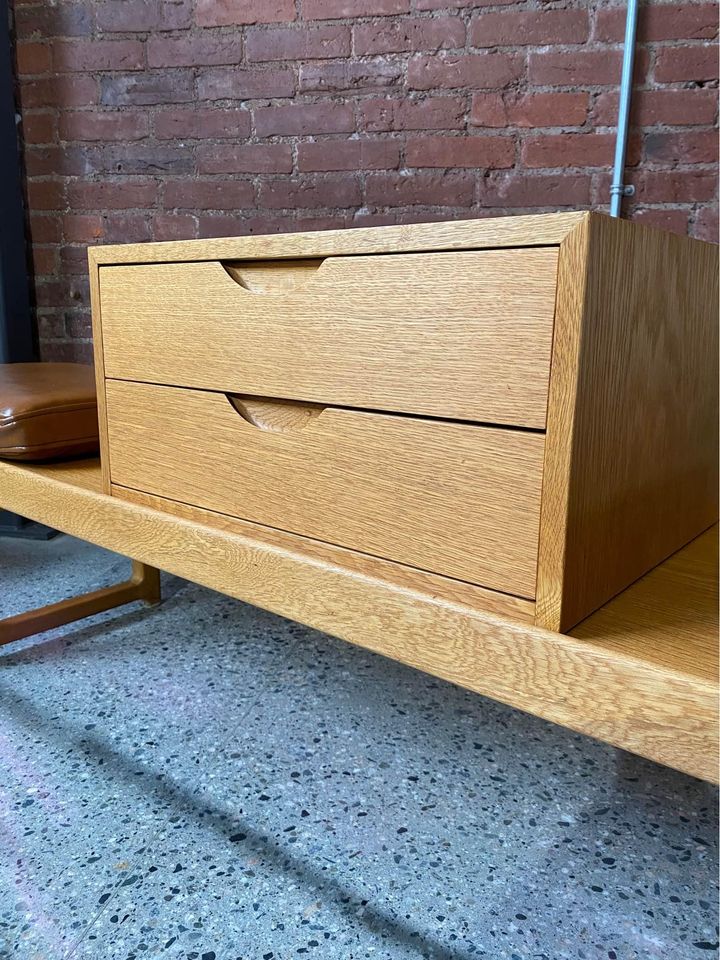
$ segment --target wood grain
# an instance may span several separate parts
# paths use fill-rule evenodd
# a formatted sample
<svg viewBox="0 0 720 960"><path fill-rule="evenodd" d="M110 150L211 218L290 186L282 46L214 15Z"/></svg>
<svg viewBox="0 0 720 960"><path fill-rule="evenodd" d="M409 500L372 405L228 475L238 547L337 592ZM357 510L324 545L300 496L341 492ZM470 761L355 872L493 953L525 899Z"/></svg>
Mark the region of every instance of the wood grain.
<svg viewBox="0 0 720 960"><path fill-rule="evenodd" d="M535 607L533 602L457 580L437 575L323 542L247 521L126 488L113 487L113 492L122 496L124 500L149 508L169 513L195 523L250 538L265 546L302 554L316 560L340 567L350 572L377 579L428 595L435 599L459 604L528 624L534 623Z"/></svg>
<svg viewBox="0 0 720 960"><path fill-rule="evenodd" d="M582 211L525 216L517 216L424 224L362 228L245 237L97 246L90 248L89 255L96 265L115 263L143 263L212 260L237 260L302 258L461 249L556 245L588 215Z"/></svg>
<svg viewBox="0 0 720 960"><path fill-rule="evenodd" d="M561 245L556 318L548 414L537 596L538 623L565 631L717 520L718 456L718 247L598 215L592 215Z"/></svg>
<svg viewBox="0 0 720 960"><path fill-rule="evenodd" d="M105 370L100 299L99 268L89 255L89 282L92 324L94 363L97 401L98 407L98 421L103 489L106 494L110 492L109 454L107 432L107 421L105 403Z"/></svg>
<svg viewBox="0 0 720 960"><path fill-rule="evenodd" d="M557 266L557 248L367 257L329 257L296 288L265 294L250 292L230 277L220 261L101 267L100 275L104 364L106 377L332 404L539 428L545 427Z"/></svg>
<svg viewBox="0 0 720 960"><path fill-rule="evenodd" d="M543 439L542 435L327 407L302 429L284 433L259 429L238 415L224 394L108 380L106 384L112 483L308 536L526 598L533 598L537 557Z"/></svg>
<svg viewBox="0 0 720 960"><path fill-rule="evenodd" d="M705 637L709 613L705 607L687 612L681 624L672 668L651 659L642 636L621 652L616 648L617 634L608 648L600 635L583 641L451 603L296 552L269 546L256 540L109 497L73 482L62 479L62 470L0 463L0 505L10 510L342 638L498 700L708 780L717 780L718 723L717 682L702 681L687 663L695 663L699 632Z"/></svg>
<svg viewBox="0 0 720 960"><path fill-rule="evenodd" d="M571 633L575 637L601 643L605 649L633 655L641 648L648 663L692 675L709 684L718 683L718 530L716 525L697 538L575 628Z"/></svg>

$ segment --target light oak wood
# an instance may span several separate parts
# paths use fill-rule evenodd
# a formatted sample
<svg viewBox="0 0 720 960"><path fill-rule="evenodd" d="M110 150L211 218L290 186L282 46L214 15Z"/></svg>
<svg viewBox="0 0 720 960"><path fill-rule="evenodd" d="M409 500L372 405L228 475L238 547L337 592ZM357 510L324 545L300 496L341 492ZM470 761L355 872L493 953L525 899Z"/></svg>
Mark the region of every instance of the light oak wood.
<svg viewBox="0 0 720 960"><path fill-rule="evenodd" d="M238 283L248 291L258 294L269 294L286 293L302 286L309 281L322 264L324 259L292 260L226 261L222 263L227 273Z"/></svg>
<svg viewBox="0 0 720 960"><path fill-rule="evenodd" d="M557 264L557 248L327 258L292 289L281 289L287 266L280 267L279 292L255 293L235 281L219 261L101 267L100 272L103 359L106 377L239 393L544 429L546 416Z"/></svg>
<svg viewBox="0 0 720 960"><path fill-rule="evenodd" d="M250 538L265 546L305 555L319 561L344 568L350 572L386 581L395 585L428 595L435 599L463 605L527 624L533 624L535 616L534 602L414 568L280 530L126 488L113 487L113 492L127 501L177 516L195 523Z"/></svg>
<svg viewBox="0 0 720 960"><path fill-rule="evenodd" d="M214 260L236 260L301 258L447 250L556 245L587 215L583 211L525 216L519 216L450 222L350 229L228 238L99 246L89 248L89 255L93 264L145 263Z"/></svg>
<svg viewBox="0 0 720 960"><path fill-rule="evenodd" d="M612 618L610 638L598 627L590 640L569 637L452 603L294 551L103 495L87 475L93 468L32 467L0 462L0 505L18 513L337 636L450 681L697 776L717 781L718 721L718 680L700 677L695 665L716 632L716 607L708 608L707 592L701 589L677 626L677 644L660 660L653 653L652 635L631 624L625 649L618 649L623 621L632 620L633 595L643 588L638 618L642 623L653 608L644 584L654 584L664 565L605 608L604 615L622 602L622 617ZM661 598L668 589L663 576L652 590ZM701 579L708 575L704 549L697 572ZM693 546L681 555L693 567ZM582 629L600 622L592 618Z"/></svg>
<svg viewBox="0 0 720 960"><path fill-rule="evenodd" d="M99 269L89 252L89 282L92 322L94 362L98 415L99 441L101 454L102 484L104 492L110 493L110 483L107 424L107 417L105 401L105 369L104 360L102 315L100 301Z"/></svg>
<svg viewBox="0 0 720 960"><path fill-rule="evenodd" d="M708 684L717 684L719 666L718 621L718 531L716 525L697 538L575 628L571 634L580 639L601 642L605 649L625 654L643 650L645 659L654 665L691 675Z"/></svg>
<svg viewBox="0 0 720 960"><path fill-rule="evenodd" d="M160 578L158 569L133 560L130 580L117 584L0 620L0 646L5 644L59 627L135 601L142 601L149 604L160 602Z"/></svg>
<svg viewBox="0 0 720 960"><path fill-rule="evenodd" d="M537 614L539 624L565 631L717 520L718 458L718 247L597 215L591 215L563 242L560 252L556 319L550 388L538 576Z"/></svg>
<svg viewBox="0 0 720 960"><path fill-rule="evenodd" d="M108 380L106 385L112 483L271 526L530 599L534 596L537 557L543 435L327 407L298 429L283 431L260 429L239 415L224 394Z"/></svg>

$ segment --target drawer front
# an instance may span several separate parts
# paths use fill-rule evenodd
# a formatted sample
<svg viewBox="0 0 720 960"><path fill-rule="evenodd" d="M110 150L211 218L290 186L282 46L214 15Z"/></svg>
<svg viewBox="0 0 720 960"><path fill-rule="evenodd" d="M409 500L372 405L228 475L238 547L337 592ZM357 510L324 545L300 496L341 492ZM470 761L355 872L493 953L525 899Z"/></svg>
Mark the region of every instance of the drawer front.
<svg viewBox="0 0 720 960"><path fill-rule="evenodd" d="M106 382L111 480L116 484L296 533L530 599L534 596L538 542L541 477L544 437L539 434L302 404L230 399L225 394L119 381Z"/></svg>
<svg viewBox="0 0 720 960"><path fill-rule="evenodd" d="M256 395L278 396L335 405L539 428L545 427L558 248L528 249L328 258L315 261L273 261L226 264L216 261L100 267L100 294L105 372L107 377Z"/></svg>

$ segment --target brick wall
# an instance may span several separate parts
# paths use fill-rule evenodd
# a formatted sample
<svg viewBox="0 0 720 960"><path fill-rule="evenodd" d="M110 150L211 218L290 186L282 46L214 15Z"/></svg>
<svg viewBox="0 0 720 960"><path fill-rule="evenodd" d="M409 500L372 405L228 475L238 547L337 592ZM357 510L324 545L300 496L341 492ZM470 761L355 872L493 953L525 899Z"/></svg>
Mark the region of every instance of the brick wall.
<svg viewBox="0 0 720 960"><path fill-rule="evenodd" d="M16 49L39 336L45 359L90 357L90 334L85 249L88 243L199 237L442 219L566 208L607 207L625 10L611 0L591 5L564 0L58 0L14 0ZM713 2L653 2L642 10L628 179L638 191L627 209L634 219L715 240L717 228L716 152L717 12Z"/></svg>

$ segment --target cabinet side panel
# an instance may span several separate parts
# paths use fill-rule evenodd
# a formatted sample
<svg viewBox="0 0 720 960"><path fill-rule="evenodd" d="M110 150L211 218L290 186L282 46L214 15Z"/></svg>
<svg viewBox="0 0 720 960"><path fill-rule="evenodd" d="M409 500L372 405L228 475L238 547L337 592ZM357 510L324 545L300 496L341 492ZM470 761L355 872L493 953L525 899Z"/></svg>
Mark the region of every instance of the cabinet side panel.
<svg viewBox="0 0 720 960"><path fill-rule="evenodd" d="M589 221L588 249L569 468L560 628L565 631L703 531L718 518L718 247L594 214Z"/></svg>
<svg viewBox="0 0 720 960"><path fill-rule="evenodd" d="M572 457L581 333L587 292L587 268L591 218L587 217L561 244L559 253L555 312L544 460L536 596L536 623L552 630L560 630L566 555L569 499L569 485Z"/></svg>
<svg viewBox="0 0 720 960"><path fill-rule="evenodd" d="M105 388L105 377L102 330L100 288L99 283L99 267L93 255L93 251L89 249L88 254L89 277L93 341L93 347L98 413L102 483L103 493L111 494L111 486L109 466L109 453Z"/></svg>

